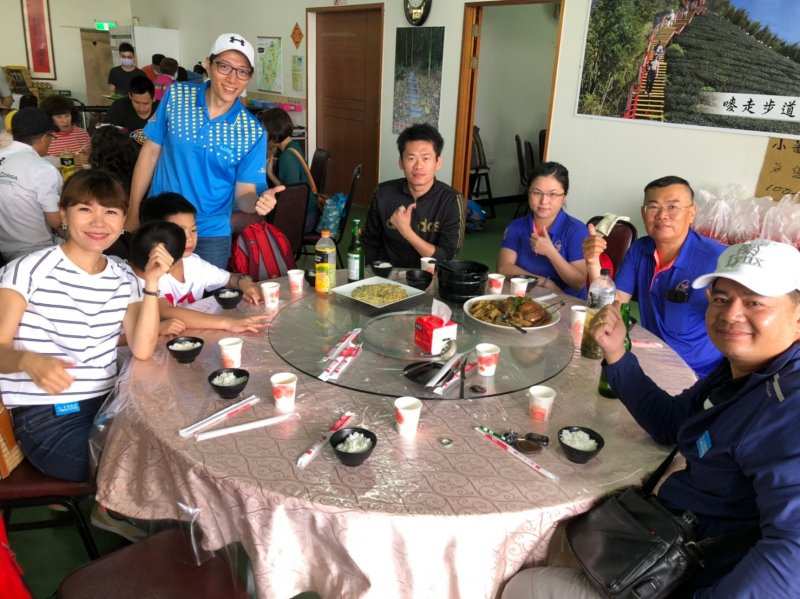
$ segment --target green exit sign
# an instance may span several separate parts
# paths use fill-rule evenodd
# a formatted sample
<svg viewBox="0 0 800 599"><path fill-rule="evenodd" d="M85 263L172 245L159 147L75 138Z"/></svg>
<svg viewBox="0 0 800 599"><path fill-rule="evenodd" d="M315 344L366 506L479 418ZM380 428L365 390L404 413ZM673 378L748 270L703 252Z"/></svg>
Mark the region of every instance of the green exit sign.
<svg viewBox="0 0 800 599"><path fill-rule="evenodd" d="M117 28L118 26L116 22L112 21L105 22L101 21L95 21L95 29L101 31L110 31Z"/></svg>

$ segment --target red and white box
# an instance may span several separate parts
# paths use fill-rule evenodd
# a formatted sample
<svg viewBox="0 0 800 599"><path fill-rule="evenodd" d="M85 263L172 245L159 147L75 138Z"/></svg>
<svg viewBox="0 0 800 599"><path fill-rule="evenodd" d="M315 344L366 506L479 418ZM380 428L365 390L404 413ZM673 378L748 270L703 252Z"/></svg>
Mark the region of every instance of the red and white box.
<svg viewBox="0 0 800 599"><path fill-rule="evenodd" d="M457 336L457 323L450 320L446 321L438 316L432 315L418 316L415 321L414 340L417 347L427 354L438 355L442 353L448 341L455 340Z"/></svg>

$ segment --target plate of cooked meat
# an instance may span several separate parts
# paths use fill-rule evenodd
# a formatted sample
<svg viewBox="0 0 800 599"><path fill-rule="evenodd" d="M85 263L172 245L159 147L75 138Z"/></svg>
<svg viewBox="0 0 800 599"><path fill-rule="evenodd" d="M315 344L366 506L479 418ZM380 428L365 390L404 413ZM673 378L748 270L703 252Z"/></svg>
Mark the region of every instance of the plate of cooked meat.
<svg viewBox="0 0 800 599"><path fill-rule="evenodd" d="M532 298L502 295L486 295L468 299L463 306L463 310L468 317L484 325L499 329L509 330L517 327L527 330L538 330L553 326L560 321L560 313L557 306L547 308Z"/></svg>

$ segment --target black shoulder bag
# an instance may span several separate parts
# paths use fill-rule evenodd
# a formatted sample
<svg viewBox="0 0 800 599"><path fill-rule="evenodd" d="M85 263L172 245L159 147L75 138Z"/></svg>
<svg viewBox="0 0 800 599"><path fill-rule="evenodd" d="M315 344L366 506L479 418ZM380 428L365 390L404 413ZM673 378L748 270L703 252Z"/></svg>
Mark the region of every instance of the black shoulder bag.
<svg viewBox="0 0 800 599"><path fill-rule="evenodd" d="M723 548L727 550L750 547L760 537L760 529L755 527L695 542L696 517L688 511L677 517L663 506L652 491L678 452L676 447L640 488L628 488L607 498L590 510L570 520L566 526L566 536L571 549L586 575L605 597L612 599L665 599L690 577L695 570L703 566L703 558Z"/></svg>

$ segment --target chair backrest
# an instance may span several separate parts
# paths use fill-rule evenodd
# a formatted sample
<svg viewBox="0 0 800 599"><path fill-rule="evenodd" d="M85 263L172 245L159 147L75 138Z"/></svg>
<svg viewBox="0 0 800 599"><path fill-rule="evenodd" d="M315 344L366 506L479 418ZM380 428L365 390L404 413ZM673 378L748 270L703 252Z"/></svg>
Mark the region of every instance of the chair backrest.
<svg viewBox="0 0 800 599"><path fill-rule="evenodd" d="M539 146L538 150L539 158L540 163L544 162L544 152L547 136L547 129L543 129L539 131Z"/></svg>
<svg viewBox="0 0 800 599"><path fill-rule="evenodd" d="M295 254L302 248L309 194L309 187L305 182L288 186L276 196L277 202L273 214L272 224L281 229L288 239Z"/></svg>
<svg viewBox="0 0 800 599"><path fill-rule="evenodd" d="M623 221L618 221L606 239L607 243L606 253L614 264L615 272L619 272L621 266L628 249L633 242L637 239L638 233L636 227L629 222ZM586 223L596 225L603 217L601 216L594 216Z"/></svg>
<svg viewBox="0 0 800 599"><path fill-rule="evenodd" d="M526 172L525 164L523 154L522 142L519 135L515 135L516 152L519 172L520 180L520 184L523 188L527 189L530 181Z"/></svg>
<svg viewBox="0 0 800 599"><path fill-rule="evenodd" d="M330 153L326 150L321 148L317 148L314 153L310 166L310 171L315 182L319 193L325 193L325 186L327 174L328 162L330 159Z"/></svg>
<svg viewBox="0 0 800 599"><path fill-rule="evenodd" d="M480 134L480 130L478 126L473 126L473 165L480 169L488 169L488 163ZM475 154L477 154L477 165L475 162Z"/></svg>
<svg viewBox="0 0 800 599"><path fill-rule="evenodd" d="M353 171L350 189L347 197L347 201L343 212L339 231L334 241L338 244L342 237L346 228L354 196L363 171L363 165L360 163L356 165Z"/></svg>
<svg viewBox="0 0 800 599"><path fill-rule="evenodd" d="M527 175L527 179L529 182L531 181L536 168L536 161L532 143L526 140L524 143L524 157L525 167Z"/></svg>

